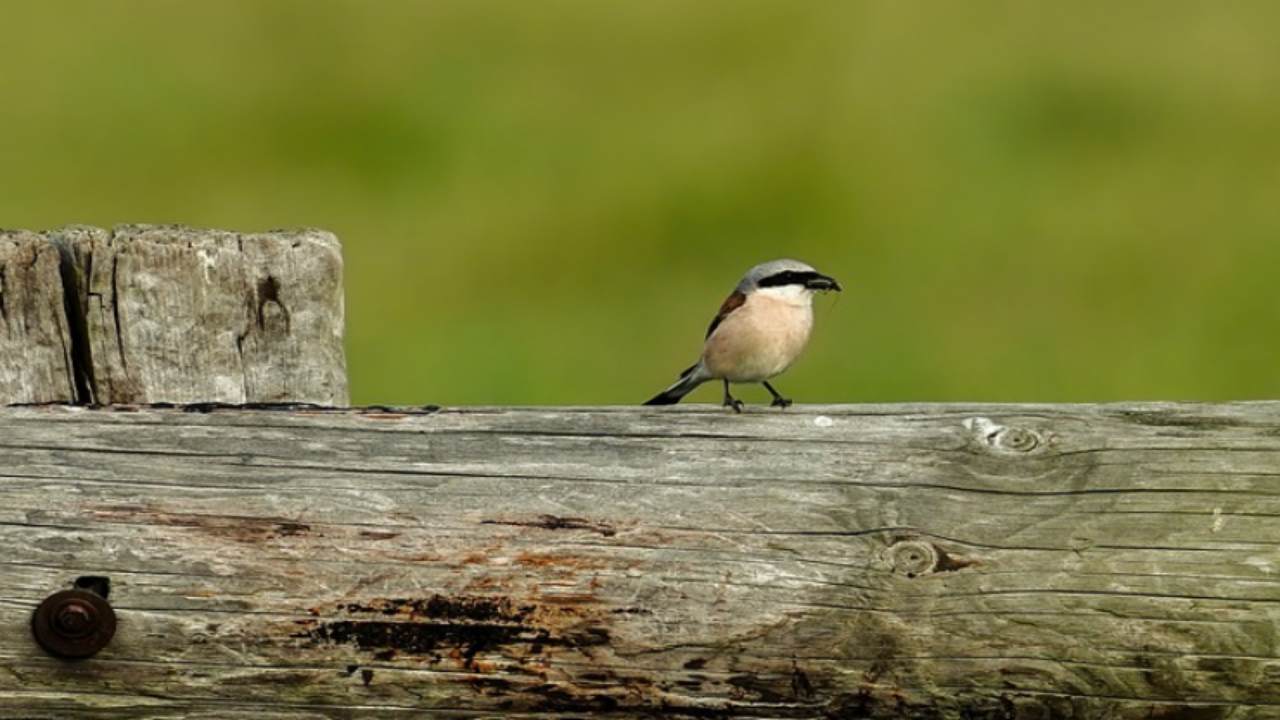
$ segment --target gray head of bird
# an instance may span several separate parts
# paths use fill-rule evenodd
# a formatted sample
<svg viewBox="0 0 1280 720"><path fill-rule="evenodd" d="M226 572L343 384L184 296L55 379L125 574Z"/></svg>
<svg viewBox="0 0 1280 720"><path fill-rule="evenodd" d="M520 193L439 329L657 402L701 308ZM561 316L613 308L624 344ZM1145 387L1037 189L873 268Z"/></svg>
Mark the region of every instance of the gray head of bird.
<svg viewBox="0 0 1280 720"><path fill-rule="evenodd" d="M780 293L803 295L811 295L816 292L833 291L842 291L841 285L833 278L819 272L806 263L791 259L778 259L757 265L750 269L737 286L737 291L746 294L753 292L768 290Z"/></svg>

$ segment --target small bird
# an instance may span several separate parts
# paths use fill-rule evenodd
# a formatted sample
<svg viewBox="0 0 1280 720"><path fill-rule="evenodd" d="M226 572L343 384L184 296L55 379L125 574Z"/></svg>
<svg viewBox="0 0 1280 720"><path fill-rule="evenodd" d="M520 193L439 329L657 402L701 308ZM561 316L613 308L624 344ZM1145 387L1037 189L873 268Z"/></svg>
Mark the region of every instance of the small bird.
<svg viewBox="0 0 1280 720"><path fill-rule="evenodd" d="M773 397L772 407L787 407L793 402L783 396L767 381L789 368L807 344L813 323L812 298L817 291L842 291L837 281L796 260L780 259L758 265L749 270L723 304L708 328L701 357L697 363L682 372L677 382L645 403L649 405L666 405L675 403L706 381L718 379L724 382L724 405L741 413L744 404L730 394L729 383L761 383Z"/></svg>

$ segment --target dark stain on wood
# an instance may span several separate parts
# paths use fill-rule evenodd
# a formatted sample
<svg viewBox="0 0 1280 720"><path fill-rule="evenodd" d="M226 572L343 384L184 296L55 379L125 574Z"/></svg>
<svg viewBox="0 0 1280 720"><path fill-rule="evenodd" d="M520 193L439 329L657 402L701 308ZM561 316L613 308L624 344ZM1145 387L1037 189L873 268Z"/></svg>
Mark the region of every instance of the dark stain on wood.
<svg viewBox="0 0 1280 720"><path fill-rule="evenodd" d="M1171 412L1127 410L1121 410L1118 415L1140 425L1155 427L1174 427L1193 428L1206 430L1223 429L1247 426L1247 423L1235 418L1225 417L1213 417L1179 414Z"/></svg>
<svg viewBox="0 0 1280 720"><path fill-rule="evenodd" d="M570 593L558 592L554 594L546 593L540 595L540 601L546 605L565 606L589 606L598 603L599 599L596 595L587 593Z"/></svg>
<svg viewBox="0 0 1280 720"><path fill-rule="evenodd" d="M1223 706L1168 705L1153 708L1148 716L1149 720L1222 720L1227 717L1231 711L1231 707Z"/></svg>
<svg viewBox="0 0 1280 720"><path fill-rule="evenodd" d="M88 509L91 515L100 520L163 526L186 527L215 537L248 543L256 543L267 540L308 535L312 529L310 525L285 518L230 515L208 515L193 513L166 512L147 506L103 506Z"/></svg>
<svg viewBox="0 0 1280 720"><path fill-rule="evenodd" d="M898 690L875 688L867 686L853 693L839 696L827 702L821 717L841 720L857 718L909 718L913 720L950 720L954 718L961 720L1012 720L1013 715L1007 715L1001 703L994 699L984 699L978 702L950 708L941 708L925 704L909 702ZM1045 717L1058 717L1053 714Z"/></svg>
<svg viewBox="0 0 1280 720"><path fill-rule="evenodd" d="M476 655L489 651L504 652L515 657L542 653L549 647L581 649L610 643L611 635L607 628L593 625L579 613L567 612L554 607L518 604L501 597L457 596L434 595L427 598L394 598L342 604L336 608L340 613L355 614L354 618L327 621L309 620L295 621L303 628L290 635L317 643L351 645L360 650L373 652L375 658L388 659L397 656L423 656L438 660L443 653L458 660L465 668L474 669ZM374 614L395 619L366 619L359 616ZM311 615L321 615L320 609L311 609ZM521 653L512 652L515 647L525 648Z"/></svg>
<svg viewBox="0 0 1280 720"><path fill-rule="evenodd" d="M577 517L563 517L547 514L543 514L532 520L500 519L489 519L481 520L480 524L506 525L539 528L550 530L588 530L609 538L616 535L616 529L610 524Z"/></svg>
<svg viewBox="0 0 1280 720"><path fill-rule="evenodd" d="M794 701L794 693L789 691L790 685L784 686L780 681L749 673L743 673L730 676L726 682L735 690L734 694L737 699L775 704L789 703Z"/></svg>
<svg viewBox="0 0 1280 720"><path fill-rule="evenodd" d="M588 692L574 686L569 686L547 683L531 688L530 693L538 699L529 708L537 712L561 712L578 713L583 712L591 714L612 712L618 710L620 705L619 698L605 692Z"/></svg>
<svg viewBox="0 0 1280 720"><path fill-rule="evenodd" d="M286 412L303 415L308 414L343 413L351 412L348 408L305 402L258 402L236 403L217 402L175 403L158 402L145 405L148 408L176 409L183 412L197 414L208 414L220 411L243 411L247 410L260 411Z"/></svg>
<svg viewBox="0 0 1280 720"><path fill-rule="evenodd" d="M267 521L273 525L277 536L282 537L286 537L306 534L311 530L311 526L307 524L290 521Z"/></svg>
<svg viewBox="0 0 1280 720"><path fill-rule="evenodd" d="M372 405L362 406L358 408L334 408L334 410L348 412L369 419L399 419L412 416L428 415L436 413L442 409L441 405L431 404L417 406L400 406Z"/></svg>
<svg viewBox="0 0 1280 720"><path fill-rule="evenodd" d="M489 694L499 695L507 693L515 688L515 684L511 681L501 677L479 676L466 677L466 682L478 691L485 692Z"/></svg>
<svg viewBox="0 0 1280 720"><path fill-rule="evenodd" d="M268 303L272 303L278 307L284 322L284 331L287 335L291 328L291 318L290 311L281 299L281 285L278 279L273 275L269 275L259 280L256 290L257 314L257 323L259 330L266 331L266 319L265 310Z"/></svg>
<svg viewBox="0 0 1280 720"><path fill-rule="evenodd" d="M524 566L544 568L558 567L572 570L595 569L609 567L609 563L601 558L592 558L570 555L541 552L522 551L513 559L516 563Z"/></svg>
<svg viewBox="0 0 1280 720"><path fill-rule="evenodd" d="M348 603L338 607L350 613L376 613L384 615L402 615L411 618L421 617L442 620L452 620L478 622L498 622L516 624L524 622L535 607L531 605L517 606L505 597L471 596L447 596L436 594L426 598L380 598L361 603Z"/></svg>
<svg viewBox="0 0 1280 720"><path fill-rule="evenodd" d="M814 696L814 689L806 673L796 665L793 665L791 680L792 695L798 699L808 699Z"/></svg>
<svg viewBox="0 0 1280 720"><path fill-rule="evenodd" d="M399 621L344 620L320 623L306 631L293 635L317 642L352 645L361 650L373 651L394 650L402 654L426 656L434 655L437 648L448 647L460 650L466 666L481 651L518 642L533 642L530 633L541 634L543 642L550 639L548 633L532 628L481 623L450 623Z"/></svg>

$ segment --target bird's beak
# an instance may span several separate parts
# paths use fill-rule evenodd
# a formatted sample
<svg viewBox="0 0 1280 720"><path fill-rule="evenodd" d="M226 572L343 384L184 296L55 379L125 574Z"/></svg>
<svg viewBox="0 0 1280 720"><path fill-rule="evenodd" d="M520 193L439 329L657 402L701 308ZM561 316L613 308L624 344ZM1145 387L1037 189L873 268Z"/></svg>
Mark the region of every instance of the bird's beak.
<svg viewBox="0 0 1280 720"><path fill-rule="evenodd" d="M817 291L842 291L840 284L833 278L819 274L807 280L805 284L806 288Z"/></svg>

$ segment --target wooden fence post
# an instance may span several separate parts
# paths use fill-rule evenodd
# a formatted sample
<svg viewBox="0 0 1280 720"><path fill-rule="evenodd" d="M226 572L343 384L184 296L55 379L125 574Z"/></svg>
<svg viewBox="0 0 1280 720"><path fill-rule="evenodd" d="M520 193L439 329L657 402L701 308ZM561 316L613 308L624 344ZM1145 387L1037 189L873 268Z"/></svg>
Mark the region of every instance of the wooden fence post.
<svg viewBox="0 0 1280 720"><path fill-rule="evenodd" d="M64 306L65 298L61 276L58 250L39 235L24 231L0 231L0 404L72 402L75 398L72 340Z"/></svg>
<svg viewBox="0 0 1280 720"><path fill-rule="evenodd" d="M96 404L172 402L273 403L304 402L338 407L348 402L343 345L342 263L338 241L332 234L310 230L246 234L163 226L122 226L110 232L89 228L71 228L51 234L74 256L78 295L92 364L91 387Z"/></svg>
<svg viewBox="0 0 1280 720"><path fill-rule="evenodd" d="M122 226L110 231L73 225L43 234L13 232L0 236L0 310L0 403L71 402L102 405L152 403L307 403L343 407L348 401L343 342L344 312L341 247L332 234L314 229L247 234L169 226Z"/></svg>

